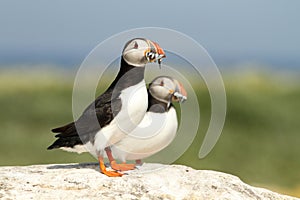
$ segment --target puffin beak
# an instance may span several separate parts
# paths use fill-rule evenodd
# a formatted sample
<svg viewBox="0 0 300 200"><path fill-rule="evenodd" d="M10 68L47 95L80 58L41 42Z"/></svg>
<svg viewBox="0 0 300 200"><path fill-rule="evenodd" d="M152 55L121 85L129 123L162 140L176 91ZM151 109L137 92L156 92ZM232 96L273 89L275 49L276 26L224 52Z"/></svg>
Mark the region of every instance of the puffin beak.
<svg viewBox="0 0 300 200"><path fill-rule="evenodd" d="M154 62L158 61L158 64L161 65L162 58L165 58L166 56L164 50L155 42L148 40L147 41L149 45L149 49L147 51L146 49L145 56L146 56L148 61L150 62Z"/></svg>
<svg viewBox="0 0 300 200"><path fill-rule="evenodd" d="M165 58L166 56L164 51L157 43L152 41L153 45L155 46L156 52L158 55L159 59Z"/></svg>
<svg viewBox="0 0 300 200"><path fill-rule="evenodd" d="M185 89L182 84L178 82L176 90L172 93L175 98L174 99L174 100L179 102L182 103L187 100L187 93Z"/></svg>

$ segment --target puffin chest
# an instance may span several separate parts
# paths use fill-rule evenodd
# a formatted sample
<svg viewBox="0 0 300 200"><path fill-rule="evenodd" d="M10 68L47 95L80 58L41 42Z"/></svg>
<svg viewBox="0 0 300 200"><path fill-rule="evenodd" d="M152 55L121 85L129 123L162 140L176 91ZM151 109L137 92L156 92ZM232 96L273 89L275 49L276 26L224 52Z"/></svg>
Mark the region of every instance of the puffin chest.
<svg viewBox="0 0 300 200"><path fill-rule="evenodd" d="M148 98L147 91L144 80L139 83L133 86L131 86L125 89L121 92L120 97L122 103L122 107L116 118L117 118L119 123L125 122L130 129L133 130L132 128L136 127L140 122L143 118L146 112L148 105Z"/></svg>
<svg viewBox="0 0 300 200"><path fill-rule="evenodd" d="M146 86L144 81L141 82L135 85L122 90L119 97L121 100L122 105L120 111L110 123L110 124L104 127L96 134L95 139L95 145L97 152L109 145L113 144L117 142L128 135L132 131L135 129L143 118L146 112L148 104L148 98Z"/></svg>

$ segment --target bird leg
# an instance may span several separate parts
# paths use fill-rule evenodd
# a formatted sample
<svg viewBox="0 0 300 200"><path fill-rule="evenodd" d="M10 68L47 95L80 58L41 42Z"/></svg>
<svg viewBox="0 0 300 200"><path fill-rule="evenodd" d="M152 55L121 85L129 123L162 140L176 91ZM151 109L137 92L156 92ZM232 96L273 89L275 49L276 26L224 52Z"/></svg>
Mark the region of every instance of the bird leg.
<svg viewBox="0 0 300 200"><path fill-rule="evenodd" d="M135 161L137 163L135 164L141 166L143 164L141 159L139 159Z"/></svg>
<svg viewBox="0 0 300 200"><path fill-rule="evenodd" d="M126 162L120 164L116 163L115 159L113 158L112 153L110 147L106 147L105 150L107 154L110 164L112 169L119 171L126 171L135 169L135 164L130 164L124 163Z"/></svg>
<svg viewBox="0 0 300 200"><path fill-rule="evenodd" d="M101 172L109 177L121 177L123 174L116 171L107 171L105 166L104 163L103 156L98 156L99 163L100 167L100 170Z"/></svg>

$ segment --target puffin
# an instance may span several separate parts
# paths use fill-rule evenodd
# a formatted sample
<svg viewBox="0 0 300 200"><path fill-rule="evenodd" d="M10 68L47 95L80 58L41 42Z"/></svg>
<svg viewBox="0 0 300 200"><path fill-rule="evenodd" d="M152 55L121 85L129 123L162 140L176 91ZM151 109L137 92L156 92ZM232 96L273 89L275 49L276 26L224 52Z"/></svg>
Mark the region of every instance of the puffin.
<svg viewBox="0 0 300 200"><path fill-rule="evenodd" d="M115 162L115 158L125 162L128 160L135 160L138 165L142 164L141 160L154 154L160 151L166 147L172 142L176 135L178 124L176 111L172 102L176 102L183 103L187 98L187 92L181 83L172 77L166 76L159 76L152 81L149 85L148 92L148 109L143 119L137 128L132 131L128 136L107 148L107 155L110 162Z"/></svg>
<svg viewBox="0 0 300 200"><path fill-rule="evenodd" d="M100 172L110 177L121 177L123 174L115 170L108 170L104 163L104 159L106 148L117 142L128 135L131 131L135 129L145 115L148 105L148 99L147 90L144 78L145 65L150 62L157 62L161 65L161 60L166 56L164 51L157 43L145 38L134 38L126 43L123 49L121 59L119 72L114 80L104 93L99 96L86 108L78 119L70 123L60 127L51 129L57 139L47 148L49 150L58 148L67 151L80 153L85 152L89 152L98 158L100 168ZM111 165L113 169L126 170L135 168L132 164L120 163L120 164L113 162Z"/></svg>

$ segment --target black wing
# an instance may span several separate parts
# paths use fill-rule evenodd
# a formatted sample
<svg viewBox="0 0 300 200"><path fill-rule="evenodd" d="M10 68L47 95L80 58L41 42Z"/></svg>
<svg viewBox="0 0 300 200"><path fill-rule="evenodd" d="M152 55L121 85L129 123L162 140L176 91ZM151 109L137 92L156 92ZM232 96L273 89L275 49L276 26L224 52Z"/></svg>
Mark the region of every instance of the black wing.
<svg viewBox="0 0 300 200"><path fill-rule="evenodd" d="M97 97L95 101L88 106L80 117L79 119L64 126L53 129L51 131L58 134L54 136L58 138L52 145L47 148L50 149L64 147L72 147L78 144L80 145L89 141L93 141L96 133L103 127L109 124L113 120L114 116L118 114L121 109L122 104L120 97L120 92L116 94L115 92L113 97L112 94L112 89L108 89L108 90L98 97Z"/></svg>

